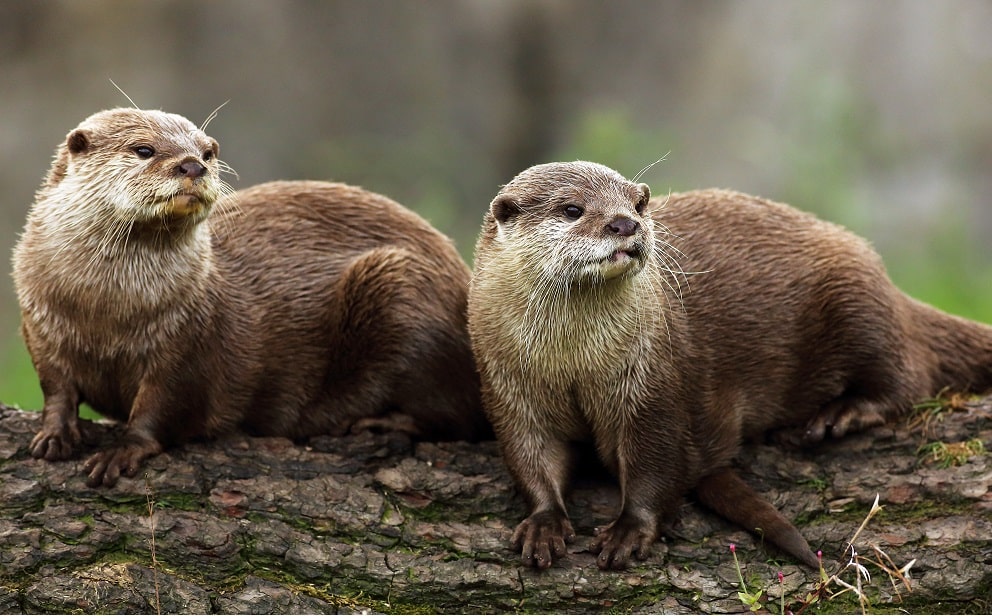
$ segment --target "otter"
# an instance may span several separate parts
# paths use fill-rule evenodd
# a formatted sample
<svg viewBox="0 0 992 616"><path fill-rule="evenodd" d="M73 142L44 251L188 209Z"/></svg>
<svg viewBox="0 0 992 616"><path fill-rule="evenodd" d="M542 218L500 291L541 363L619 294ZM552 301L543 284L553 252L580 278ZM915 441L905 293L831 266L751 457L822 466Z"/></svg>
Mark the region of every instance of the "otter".
<svg viewBox="0 0 992 616"><path fill-rule="evenodd" d="M407 427L421 438L475 440L488 434L464 315L470 271L449 240L416 214L385 197L346 184L303 181L266 183L235 193L222 179L218 143L183 116L152 110L114 109L93 114L70 132L57 151L14 252L14 279L22 316L22 331L44 394L43 426L30 445L31 455L48 460L71 459L80 443L77 407L84 402L103 415L127 424L118 443L91 456L84 464L90 486L113 486L121 475L135 476L142 460L172 445L240 429L252 434L301 438L324 433L341 434L364 422Z"/></svg>
<svg viewBox="0 0 992 616"><path fill-rule="evenodd" d="M575 537L564 502L575 442L592 441L599 457L618 479L621 501L618 517L596 534L597 565L605 569L624 569L632 555L644 559L658 535L673 520L682 497L694 489L698 502L765 538L805 565L818 567L817 559L795 526L749 487L733 469L744 443L772 429L795 427L812 442L882 423L943 387L980 392L992 387L992 328L945 314L901 293L888 278L879 256L860 238L840 227L783 204L726 190L700 190L651 200L649 189L600 164L576 162L537 165L518 174L492 200L478 239L468 305L470 335L482 381L484 409L492 423L506 463L529 505L529 516L516 527L512 540L526 565L544 568L566 553L565 543Z"/></svg>

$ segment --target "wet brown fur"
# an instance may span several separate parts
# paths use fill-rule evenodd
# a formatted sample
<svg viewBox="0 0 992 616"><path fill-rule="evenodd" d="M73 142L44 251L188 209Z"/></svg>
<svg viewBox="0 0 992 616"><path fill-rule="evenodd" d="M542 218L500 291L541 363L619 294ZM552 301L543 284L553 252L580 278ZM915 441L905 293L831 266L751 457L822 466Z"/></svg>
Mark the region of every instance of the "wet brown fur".
<svg viewBox="0 0 992 616"><path fill-rule="evenodd" d="M650 190L593 163L554 163L525 170L499 192L484 219L469 297L469 327L482 379L484 405L496 431L506 461L530 505L531 514L517 528L513 538L526 564L544 568L565 552L565 542L573 536L564 503L574 441L590 439L620 482L622 505L618 518L597 534L600 567L623 568L633 553L644 557L662 525L673 518L682 495L693 489L702 503L780 547L812 568L817 560L795 527L742 481L732 468L744 441L775 428L804 427L809 442L880 423L944 388L979 391L992 388L992 327L949 316L904 295L889 280L878 256L867 243L845 230L790 207L735 192L705 189L642 202ZM574 221L564 209L572 204L584 210Z"/></svg>
<svg viewBox="0 0 992 616"><path fill-rule="evenodd" d="M120 474L134 475L142 459L187 439L220 435L238 428L257 434L295 437L345 432L360 420L390 422L390 416L411 419L413 430L423 438L474 439L487 435L464 316L469 271L450 241L420 217L387 198L348 185L316 182L270 182L232 194L218 178L217 143L182 117L160 112L119 109L95 114L68 135L38 196L14 255L14 276L22 311L22 329L45 396L43 427L30 446L34 456L54 460L72 457L80 440L76 409L81 401L128 426L119 444L88 459L89 483L113 486ZM167 200L149 196L164 185L184 193ZM137 145L153 146L156 155L146 160L136 155ZM184 162L203 166L199 177L179 169Z"/></svg>

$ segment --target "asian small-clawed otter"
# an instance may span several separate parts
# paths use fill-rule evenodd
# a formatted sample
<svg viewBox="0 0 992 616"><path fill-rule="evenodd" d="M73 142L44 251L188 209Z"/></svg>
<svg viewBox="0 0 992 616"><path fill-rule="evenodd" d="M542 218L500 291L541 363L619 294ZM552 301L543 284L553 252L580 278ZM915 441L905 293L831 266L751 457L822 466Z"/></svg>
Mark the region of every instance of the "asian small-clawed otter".
<svg viewBox="0 0 992 616"><path fill-rule="evenodd" d="M234 193L220 178L219 144L182 116L157 111L115 109L94 114L69 133L39 191L14 254L14 278L22 313L22 330L44 393L43 423L30 448L33 456L55 461L72 457L81 440L76 408L83 401L105 416L128 423L119 442L87 459L88 484L111 486L123 475L134 476L142 460L189 438L217 436L238 428L254 434L293 437L343 433L362 421L403 425L422 438L475 439L488 435L466 325L465 307L470 271L449 241L422 218L385 197L343 184L315 182L272 182Z"/></svg>
<svg viewBox="0 0 992 616"><path fill-rule="evenodd" d="M563 500L573 459L571 443L592 440L601 460L618 478L622 505L617 519L598 532L595 543L600 568L625 568L632 554L644 558L663 525L672 521L683 495L692 489L703 505L767 539L807 566L816 567L818 561L797 529L739 478L733 467L743 441L772 429L799 425L810 442L878 424L943 388L978 391L992 387L992 328L944 314L905 295L891 283L877 254L860 237L785 205L730 191L702 190L650 200L650 190L597 163L577 162L538 165L521 173L499 191L483 220L469 295L469 329L482 381L484 408L495 429L506 462L528 502L531 514L514 531L513 540L525 563L543 569L565 554L565 544L574 535Z"/></svg>

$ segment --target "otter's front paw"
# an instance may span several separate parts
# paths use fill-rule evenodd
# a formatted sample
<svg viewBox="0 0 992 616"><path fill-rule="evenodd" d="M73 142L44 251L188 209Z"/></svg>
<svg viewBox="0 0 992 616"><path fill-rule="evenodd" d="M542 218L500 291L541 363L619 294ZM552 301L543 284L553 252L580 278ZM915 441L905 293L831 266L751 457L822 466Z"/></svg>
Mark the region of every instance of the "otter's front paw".
<svg viewBox="0 0 992 616"><path fill-rule="evenodd" d="M646 559L650 553L651 547L657 536L656 523L642 521L624 512L617 520L605 527L596 530L596 538L593 546L594 550L600 552L596 562L600 569L612 569L616 570L625 569L632 553L640 560Z"/></svg>
<svg viewBox="0 0 992 616"><path fill-rule="evenodd" d="M563 511L555 510L537 512L522 521L516 528L512 539L514 547L520 550L523 564L541 569L547 569L552 563L552 558L562 557L566 552L566 543L574 539L574 531L567 517Z"/></svg>
<svg viewBox="0 0 992 616"><path fill-rule="evenodd" d="M55 428L45 427L35 435L30 445L31 456L49 461L65 460L71 458L81 440L78 423L72 422Z"/></svg>
<svg viewBox="0 0 992 616"><path fill-rule="evenodd" d="M143 460L161 452L163 447L155 440L130 439L121 442L113 447L95 454L85 462L84 469L88 474L87 485L91 487L114 487L121 475L132 477L137 474Z"/></svg>

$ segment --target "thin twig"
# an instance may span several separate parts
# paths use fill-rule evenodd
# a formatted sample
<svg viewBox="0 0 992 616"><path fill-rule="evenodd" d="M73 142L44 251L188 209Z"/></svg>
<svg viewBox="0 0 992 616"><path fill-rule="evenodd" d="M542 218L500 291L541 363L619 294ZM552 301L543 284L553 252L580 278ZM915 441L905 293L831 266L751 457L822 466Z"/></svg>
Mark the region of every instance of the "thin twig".
<svg viewBox="0 0 992 616"><path fill-rule="evenodd" d="M150 484L146 478L145 484L146 498L151 536L150 547L153 578L155 593L155 606L157 615L161 615L160 589L158 575L158 564L156 554L155 534L156 530L154 510L151 498L151 491Z"/></svg>

